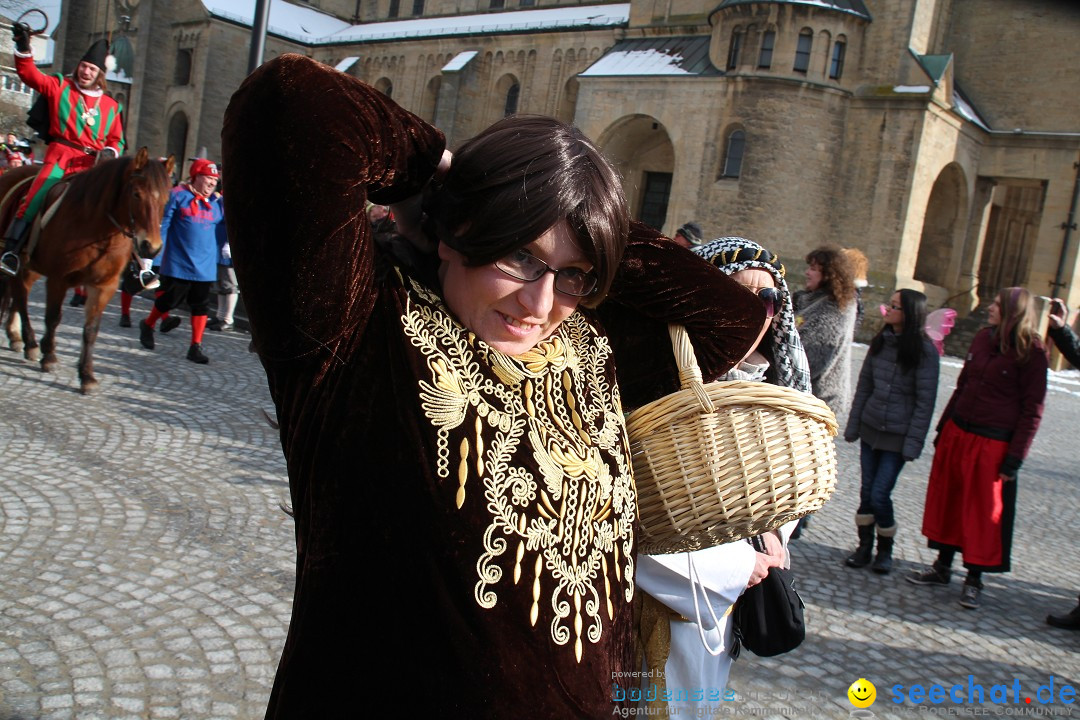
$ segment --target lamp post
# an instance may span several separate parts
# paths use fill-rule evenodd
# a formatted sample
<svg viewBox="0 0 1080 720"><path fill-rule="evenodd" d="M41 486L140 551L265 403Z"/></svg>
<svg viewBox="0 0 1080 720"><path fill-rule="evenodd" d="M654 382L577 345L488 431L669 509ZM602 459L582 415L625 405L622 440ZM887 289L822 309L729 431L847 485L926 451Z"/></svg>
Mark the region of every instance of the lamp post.
<svg viewBox="0 0 1080 720"><path fill-rule="evenodd" d="M270 0L257 0L252 28L252 34L249 57L248 74L254 71L263 61L268 20Z"/></svg>

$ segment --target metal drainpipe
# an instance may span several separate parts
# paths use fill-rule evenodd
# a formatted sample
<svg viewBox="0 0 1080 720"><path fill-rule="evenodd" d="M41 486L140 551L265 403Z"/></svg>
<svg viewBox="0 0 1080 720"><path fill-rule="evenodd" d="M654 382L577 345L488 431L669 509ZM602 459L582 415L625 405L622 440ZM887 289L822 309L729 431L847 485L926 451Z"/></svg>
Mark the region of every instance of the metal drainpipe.
<svg viewBox="0 0 1080 720"><path fill-rule="evenodd" d="M1074 167L1076 174L1073 193L1069 211L1066 222L1062 223L1061 227L1065 232L1061 252L1054 282L1051 286L1056 296L1059 288L1063 289L1065 285L1063 280L1066 260L1069 249L1072 231L1077 230L1076 215L1077 207L1080 202L1080 162L1075 162Z"/></svg>

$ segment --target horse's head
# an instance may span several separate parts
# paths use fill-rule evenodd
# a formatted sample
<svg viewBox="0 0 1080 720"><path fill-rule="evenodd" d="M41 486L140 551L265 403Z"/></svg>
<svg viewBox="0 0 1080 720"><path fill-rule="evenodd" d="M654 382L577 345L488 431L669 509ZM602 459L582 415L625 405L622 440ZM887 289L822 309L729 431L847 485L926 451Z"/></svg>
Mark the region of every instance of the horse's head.
<svg viewBox="0 0 1080 720"><path fill-rule="evenodd" d="M130 223L127 230L132 233L140 255L150 257L157 253L162 244L160 229L165 205L170 195L172 174L175 162L172 154L164 161L149 159L147 148L143 146L125 171L124 183L126 190L123 194L128 205L126 216L121 209L121 218L126 217Z"/></svg>

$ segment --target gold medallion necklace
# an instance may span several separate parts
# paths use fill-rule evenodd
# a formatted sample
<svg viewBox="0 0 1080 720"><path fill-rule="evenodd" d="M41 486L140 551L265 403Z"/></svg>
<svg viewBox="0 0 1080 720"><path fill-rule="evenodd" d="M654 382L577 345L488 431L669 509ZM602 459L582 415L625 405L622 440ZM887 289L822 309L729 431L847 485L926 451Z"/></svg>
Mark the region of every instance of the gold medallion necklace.
<svg viewBox="0 0 1080 720"><path fill-rule="evenodd" d="M98 96L94 105L89 107L86 96L80 93L80 100L84 109L81 114L81 119L85 125L92 127L96 124L99 113L98 106L100 104L101 96Z"/></svg>

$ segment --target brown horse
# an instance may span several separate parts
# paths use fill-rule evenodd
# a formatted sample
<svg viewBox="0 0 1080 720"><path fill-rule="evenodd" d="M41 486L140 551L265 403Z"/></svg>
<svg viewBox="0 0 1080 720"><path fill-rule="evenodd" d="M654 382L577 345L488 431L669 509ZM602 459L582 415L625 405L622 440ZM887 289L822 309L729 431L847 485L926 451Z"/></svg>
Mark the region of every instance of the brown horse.
<svg viewBox="0 0 1080 720"><path fill-rule="evenodd" d="M38 234L36 245L32 234L19 274L7 284L0 302L0 316L10 310L7 332L11 350L23 350L27 360L39 359L38 345L29 321L27 304L30 288L39 277L46 276L46 330L40 345L42 371L49 372L56 367L55 336L61 317L64 296L69 288L82 285L88 289L78 371L83 394L95 391L99 382L94 378L92 355L103 311L117 289L121 275L134 254L149 257L161 247L160 227L165 204L169 197L174 159L170 156L165 163L150 160L144 146L134 158L128 156L100 162L91 169L65 178L50 191L33 231ZM24 182L22 188L15 187L38 170L32 167L12 170L0 177L0 218L8 218L29 184ZM20 318L25 341L19 335L16 318Z"/></svg>

